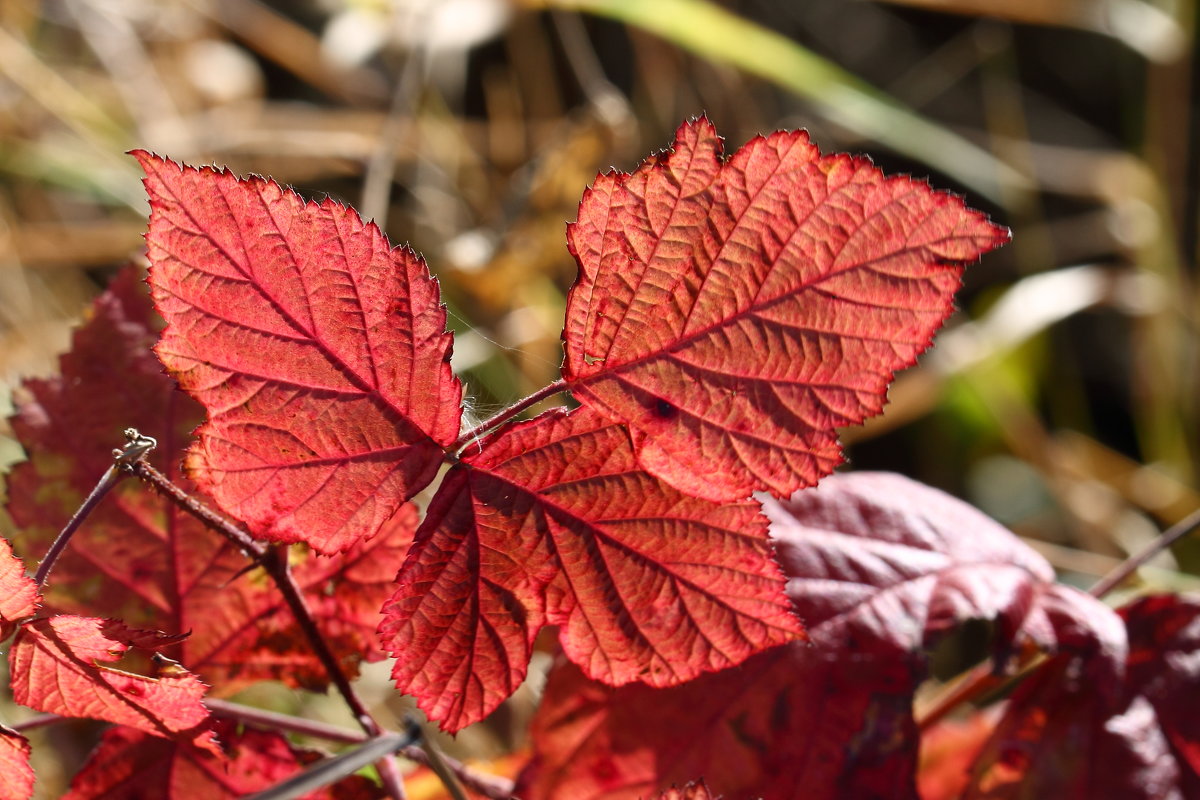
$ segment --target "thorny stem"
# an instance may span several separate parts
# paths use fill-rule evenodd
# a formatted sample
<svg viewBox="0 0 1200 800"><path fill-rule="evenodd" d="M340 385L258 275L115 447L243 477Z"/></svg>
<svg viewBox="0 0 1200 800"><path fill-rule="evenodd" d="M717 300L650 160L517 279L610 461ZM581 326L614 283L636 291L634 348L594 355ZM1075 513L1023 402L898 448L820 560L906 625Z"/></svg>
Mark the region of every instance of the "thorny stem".
<svg viewBox="0 0 1200 800"><path fill-rule="evenodd" d="M315 622L301 591L291 575L284 550L266 546L252 539L249 534L194 499L146 462L140 459L130 467L131 471L181 508L221 534L257 561L273 579L314 652L361 727L371 737L379 736L382 731L359 698ZM402 778L394 757L389 756L377 763L380 776L390 796L398 800L406 798Z"/></svg>
<svg viewBox="0 0 1200 800"><path fill-rule="evenodd" d="M561 379L546 386L521 400L459 436L457 440L449 447L450 451L457 451L478 438L484 433L514 417L523 411L544 399L567 389L567 384L565 380Z"/></svg>
<svg viewBox="0 0 1200 800"><path fill-rule="evenodd" d="M39 566L33 578L39 588L44 585L55 563L65 549L74 533L99 503L131 469L132 465L157 445L156 439L142 435L135 429L129 428L124 431L126 442L125 448L113 450L114 464L107 469L91 492L54 541Z"/></svg>
<svg viewBox="0 0 1200 800"><path fill-rule="evenodd" d="M1200 510L1197 510L1159 535L1145 548L1137 554L1128 558L1090 588L1089 593L1096 598L1101 598L1124 581L1138 569L1155 556L1180 539L1200 529Z"/></svg>

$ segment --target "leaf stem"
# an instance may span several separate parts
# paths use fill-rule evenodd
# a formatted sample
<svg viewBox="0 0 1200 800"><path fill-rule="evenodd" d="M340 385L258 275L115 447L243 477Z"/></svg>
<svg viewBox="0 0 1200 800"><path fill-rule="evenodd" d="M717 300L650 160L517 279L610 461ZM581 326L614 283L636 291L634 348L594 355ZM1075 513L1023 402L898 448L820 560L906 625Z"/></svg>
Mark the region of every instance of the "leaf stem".
<svg viewBox="0 0 1200 800"><path fill-rule="evenodd" d="M34 580L38 587L43 586L52 568L65 549L73 535L90 513L116 484L124 477L124 472L114 463L106 471L88 496L53 542L35 573Z"/></svg>
<svg viewBox="0 0 1200 800"><path fill-rule="evenodd" d="M1158 536L1140 552L1128 558L1092 586L1088 593L1097 598L1101 598L1124 581L1155 556L1180 539L1200 529L1200 510L1197 510L1172 526Z"/></svg>
<svg viewBox="0 0 1200 800"><path fill-rule="evenodd" d="M524 398L480 424L462 434L448 449L458 451L474 440L478 439L482 434L514 417L525 410L544 399L567 389L567 384L565 380L559 379Z"/></svg>
<svg viewBox="0 0 1200 800"><path fill-rule="evenodd" d="M248 533L194 499L146 462L140 459L130 467L131 471L181 508L221 534L257 561L272 578L317 657L359 724L370 737L378 737L382 731L352 687L348 678L315 622L308 606L288 567L285 550L257 542ZM381 778L390 796L396 800L403 800L406 796L401 775L394 757L389 755L376 764Z"/></svg>

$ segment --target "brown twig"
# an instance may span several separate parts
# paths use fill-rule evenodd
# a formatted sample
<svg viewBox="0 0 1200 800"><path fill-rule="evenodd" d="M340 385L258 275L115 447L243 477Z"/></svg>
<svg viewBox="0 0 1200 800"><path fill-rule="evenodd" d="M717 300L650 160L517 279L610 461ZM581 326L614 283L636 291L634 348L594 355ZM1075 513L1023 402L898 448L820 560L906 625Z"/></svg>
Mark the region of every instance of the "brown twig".
<svg viewBox="0 0 1200 800"><path fill-rule="evenodd" d="M1200 529L1200 510L1197 510L1172 526L1157 537L1142 551L1128 558L1090 588L1089 593L1096 598L1101 598L1124 581L1155 556L1180 539Z"/></svg>

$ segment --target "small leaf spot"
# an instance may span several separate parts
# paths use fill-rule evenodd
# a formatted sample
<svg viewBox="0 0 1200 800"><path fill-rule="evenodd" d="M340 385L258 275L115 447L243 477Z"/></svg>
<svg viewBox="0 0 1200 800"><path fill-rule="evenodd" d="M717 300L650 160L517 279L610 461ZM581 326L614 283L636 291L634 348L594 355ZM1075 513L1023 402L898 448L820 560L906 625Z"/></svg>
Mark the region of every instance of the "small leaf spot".
<svg viewBox="0 0 1200 800"><path fill-rule="evenodd" d="M655 401L654 415L662 419L669 419L674 417L677 412L677 408L665 399L660 398Z"/></svg>

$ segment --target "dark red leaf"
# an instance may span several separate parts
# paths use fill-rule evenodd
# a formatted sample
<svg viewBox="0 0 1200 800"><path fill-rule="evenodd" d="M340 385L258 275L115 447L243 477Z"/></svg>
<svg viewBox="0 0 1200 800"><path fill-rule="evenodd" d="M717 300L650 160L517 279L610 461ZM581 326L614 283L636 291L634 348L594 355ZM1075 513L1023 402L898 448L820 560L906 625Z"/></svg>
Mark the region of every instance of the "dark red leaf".
<svg viewBox="0 0 1200 800"><path fill-rule="evenodd" d="M1200 796L1200 723L1196 723L1195 698L1200 695L1200 599L1169 596L1143 598L1122 610L1131 646L1124 673L1114 673L1105 657L1063 654L1018 687L976 764L966 798L1021 798L1030 797L1083 798L1102 797L1113 800L1161 800Z"/></svg>
<svg viewBox="0 0 1200 800"><path fill-rule="evenodd" d="M107 731L88 761L74 779L65 800L233 800L250 793L267 789L297 773L321 754L293 747L282 734L246 729L239 730L235 724L218 720L213 727L223 749L220 757L187 744L148 736L129 728L118 727ZM308 795L306 800L369 800L384 796L377 786L361 776L353 776L321 792Z"/></svg>
<svg viewBox="0 0 1200 800"><path fill-rule="evenodd" d="M5 641L15 628L14 623L34 613L40 600L37 585L25 573L23 562L14 556L8 539L0 538L0 641Z"/></svg>
<svg viewBox="0 0 1200 800"><path fill-rule="evenodd" d="M138 150L152 211L147 239L154 299L167 324L156 351L183 388L203 403L209 415L186 462L191 476L229 513L245 521L256 535L282 542L303 542L324 553L341 552L377 532L405 500L429 483L459 428L461 386L448 367L451 345L437 286L422 260L407 248L392 249L379 229L332 200L311 204L275 183L257 177L241 180L222 170L186 168Z"/></svg>
<svg viewBox="0 0 1200 800"><path fill-rule="evenodd" d="M385 608L381 634L388 649L399 658L393 674L401 690L415 694L423 708L451 732L485 716L515 689L525 674L533 638L544 624L559 625L565 653L592 677L614 685L638 681L666 687L740 662L762 649L803 635L782 591L782 577L771 555L764 520L752 503L719 505L679 493L638 468L626 428L584 408L568 414L559 410L505 430L449 473L434 499L399 578L397 593Z"/></svg>
<svg viewBox="0 0 1200 800"><path fill-rule="evenodd" d="M317 688L326 685L325 674L272 583L259 571L237 576L248 564L246 557L215 533L134 481L125 481L110 493L76 534L55 567L46 591L46 607L59 612L118 617L135 627L192 633L171 655L215 685L217 691L227 695L261 679ZM28 559L39 557L112 461L111 448L121 443L120 430L131 425L158 439L159 447L148 456L153 464L188 491L196 487L175 473L190 431L202 420L202 410L166 377L150 350L156 337L152 305L134 271L128 269L95 302L90 319L75 334L72 351L62 358L62 377L25 382L12 423L30 458L9 476L9 511L20 530L14 541ZM298 552L292 553L293 574L306 593L318 625L350 674L361 661L383 658L375 636L379 607L390 593L416 523L415 508L405 503L383 533L358 544L344 555L328 558Z"/></svg>
<svg viewBox="0 0 1200 800"><path fill-rule="evenodd" d="M10 669L14 701L37 710L68 716L97 719L130 726L155 735L171 738L216 751L209 728L209 714L200 701L208 687L194 675L176 665L160 676L148 677L112 667L130 647L130 640L146 641L141 632L127 630L122 624L98 619L65 615L24 623L14 641L10 655Z"/></svg>
<svg viewBox="0 0 1200 800"><path fill-rule="evenodd" d="M1200 714L1195 713L1193 705L1200 694L1200 598L1193 596L1151 596L1140 599L1121 609L1130 640L1127 681L1131 691L1145 697L1153 707L1170 748L1172 757L1179 765L1184 797L1200 797Z"/></svg>
<svg viewBox="0 0 1200 800"><path fill-rule="evenodd" d="M763 503L780 560L790 578L788 588L816 644L870 654L910 653L932 646L938 637L966 619L991 619L997 627L997 643L1003 648L1023 639L1050 653L1061 648L1097 653L1116 671L1124 661L1127 645L1121 620L1103 604L1081 592L1054 583L1054 571L1042 557L984 514L951 496L898 475L886 473L853 473L828 477L817 489L797 493L787 503L769 499Z"/></svg>
<svg viewBox="0 0 1200 800"><path fill-rule="evenodd" d="M31 752L29 743L21 734L0 725L0 800L28 800L33 796L35 776L29 761Z"/></svg>
<svg viewBox="0 0 1200 800"><path fill-rule="evenodd" d="M1118 618L1108 608L1078 592L1050 584L1054 574L1046 562L1005 529L962 502L896 475L861 473L827 477L818 488L799 492L789 503L766 502L777 553L789 577L788 592L807 627L812 644L794 644L757 655L741 665L664 691L637 686L614 689L586 680L575 668L555 668L534 724L534 758L520 780L518 794L527 798L631 798L701 774L713 791L733 797L762 797L770 800L863 797L914 798L918 736L912 716L912 694L926 671L923 651L954 624L976 617L994 620L1003 645L1031 639L1040 646L1088 653L1111 667L1125 652Z"/></svg>
<svg viewBox="0 0 1200 800"><path fill-rule="evenodd" d="M842 461L835 430L880 413L893 372L912 364L950 312L962 265L1007 241L1009 234L958 199L905 176L886 177L865 158L820 154L804 132L779 132L752 140L723 162L721 141L707 118L681 125L671 151L645 161L635 173L606 173L586 192L567 239L581 271L568 299L563 374L579 400L630 426L642 467L684 491L713 499L739 499L761 488L781 497L815 483Z"/></svg>

